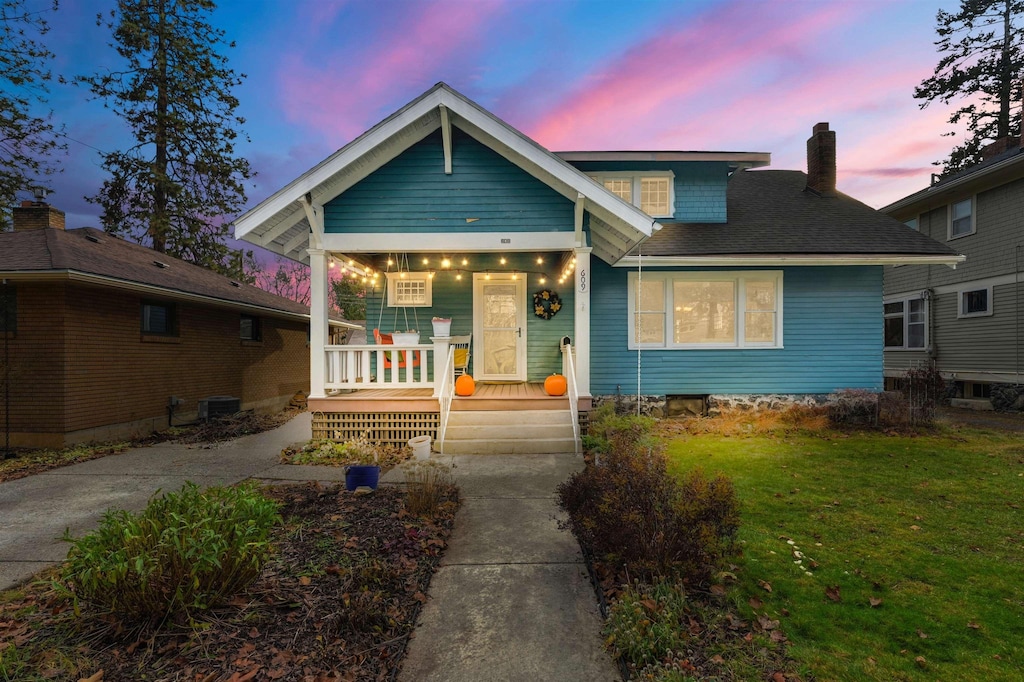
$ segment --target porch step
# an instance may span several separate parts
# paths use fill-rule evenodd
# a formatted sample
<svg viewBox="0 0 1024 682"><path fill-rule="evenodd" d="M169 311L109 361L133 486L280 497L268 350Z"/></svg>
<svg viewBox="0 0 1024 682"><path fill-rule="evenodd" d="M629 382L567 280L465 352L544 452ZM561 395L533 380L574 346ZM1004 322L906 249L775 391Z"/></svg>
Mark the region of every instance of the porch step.
<svg viewBox="0 0 1024 682"><path fill-rule="evenodd" d="M539 410L517 411L470 411L450 413L443 450L446 455L477 454L481 455L498 454L546 454L573 453L575 448L571 415L567 409L563 411Z"/></svg>

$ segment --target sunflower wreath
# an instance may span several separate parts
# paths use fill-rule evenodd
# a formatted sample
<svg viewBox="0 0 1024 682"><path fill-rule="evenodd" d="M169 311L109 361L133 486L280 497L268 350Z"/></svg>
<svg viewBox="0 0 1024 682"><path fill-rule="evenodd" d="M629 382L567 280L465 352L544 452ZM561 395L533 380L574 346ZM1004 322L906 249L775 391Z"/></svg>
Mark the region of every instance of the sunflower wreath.
<svg viewBox="0 0 1024 682"><path fill-rule="evenodd" d="M561 300L557 293L547 289L538 292L533 295L534 311L536 316L546 320L551 319L562 307Z"/></svg>

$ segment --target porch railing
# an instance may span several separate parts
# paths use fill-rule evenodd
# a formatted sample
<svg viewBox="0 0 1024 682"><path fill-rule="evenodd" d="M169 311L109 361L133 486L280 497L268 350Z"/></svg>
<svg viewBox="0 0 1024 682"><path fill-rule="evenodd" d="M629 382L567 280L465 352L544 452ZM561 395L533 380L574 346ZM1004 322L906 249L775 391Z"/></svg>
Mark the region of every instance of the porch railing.
<svg viewBox="0 0 1024 682"><path fill-rule="evenodd" d="M449 347L445 364L441 374L442 379L439 395L440 410L437 440L439 453L443 455L447 428L454 392L454 359L455 347Z"/></svg>
<svg viewBox="0 0 1024 682"><path fill-rule="evenodd" d="M562 343L561 348L563 359L563 374L566 380L574 438L574 454L580 454L579 396L574 363L573 349L570 343Z"/></svg>
<svg viewBox="0 0 1024 682"><path fill-rule="evenodd" d="M434 383L429 371L433 363L434 345L430 344L410 345L325 345L326 363L326 373L325 390L362 389L381 389L434 388Z"/></svg>

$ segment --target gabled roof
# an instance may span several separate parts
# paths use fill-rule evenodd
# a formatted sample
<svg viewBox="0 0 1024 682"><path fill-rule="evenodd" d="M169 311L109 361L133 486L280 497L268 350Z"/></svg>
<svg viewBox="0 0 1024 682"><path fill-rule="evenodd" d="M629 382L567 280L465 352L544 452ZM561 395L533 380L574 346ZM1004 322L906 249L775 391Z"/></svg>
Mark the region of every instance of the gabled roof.
<svg viewBox="0 0 1024 682"><path fill-rule="evenodd" d="M739 171L730 178L727 193L727 223L664 223L664 228L621 261L623 265L635 265L637 252L642 254L644 263L693 263L726 265L751 264L862 264L933 263L953 265L964 260L957 252L844 194L828 197L806 190L806 174L799 171Z"/></svg>
<svg viewBox="0 0 1024 682"><path fill-rule="evenodd" d="M235 282L220 274L111 235L95 228L83 228L68 230L47 228L27 231L0 233L0 276L18 279L68 278L100 285L141 290L155 296L162 295L178 298L188 298L291 318L308 318L309 307L250 285Z"/></svg>
<svg viewBox="0 0 1024 682"><path fill-rule="evenodd" d="M616 260L634 245L660 228L658 223L528 137L445 84L438 84L345 146L234 221L235 236L295 260L306 261L310 227L302 201L305 197L313 207L322 206L442 126L444 118L463 131L573 202L582 194L585 198L585 208L590 214L591 235L595 253L609 262Z"/></svg>
<svg viewBox="0 0 1024 682"><path fill-rule="evenodd" d="M995 187L1020 178L1024 176L1024 147L1018 144L995 156L955 174L945 178L926 188L914 193L880 209L884 213L892 215L908 215L914 212L919 213L927 211L947 203L955 196L964 196Z"/></svg>

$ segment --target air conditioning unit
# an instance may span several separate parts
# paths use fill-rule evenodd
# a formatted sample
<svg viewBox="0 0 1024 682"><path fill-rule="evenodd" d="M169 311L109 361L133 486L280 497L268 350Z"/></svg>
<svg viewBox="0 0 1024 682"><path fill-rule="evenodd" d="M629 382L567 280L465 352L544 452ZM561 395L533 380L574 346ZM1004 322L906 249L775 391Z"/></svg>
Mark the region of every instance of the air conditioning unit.
<svg viewBox="0 0 1024 682"><path fill-rule="evenodd" d="M199 409L198 418L205 420L222 416L236 414L241 410L239 398L227 396L212 396L199 401Z"/></svg>

